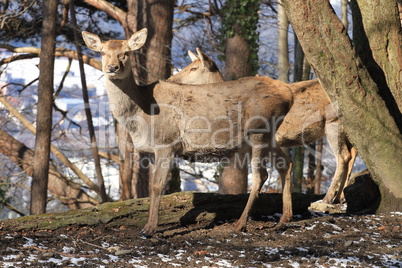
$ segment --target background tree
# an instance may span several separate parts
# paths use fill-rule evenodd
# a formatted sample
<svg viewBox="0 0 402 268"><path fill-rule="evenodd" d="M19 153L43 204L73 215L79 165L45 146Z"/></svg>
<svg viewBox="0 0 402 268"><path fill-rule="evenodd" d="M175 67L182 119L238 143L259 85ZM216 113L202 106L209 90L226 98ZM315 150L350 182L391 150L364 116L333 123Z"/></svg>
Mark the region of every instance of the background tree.
<svg viewBox="0 0 402 268"><path fill-rule="evenodd" d="M284 9L282 5L280 0L278 3L278 80L288 83L289 81L290 66L289 57L289 44L288 39L289 23Z"/></svg>
<svg viewBox="0 0 402 268"><path fill-rule="evenodd" d="M251 1L245 0L239 1L227 0L220 11L222 20L221 38L222 46L224 49L225 67L223 76L225 80L234 80L242 77L255 75L258 70L258 34L257 30L260 1L255 0ZM236 158L243 160L245 156L239 153L237 157L232 157L229 162L228 166L224 166L219 180L219 193L226 194L236 194L247 193L247 185L248 166L244 165L240 166Z"/></svg>
<svg viewBox="0 0 402 268"><path fill-rule="evenodd" d="M402 61L401 30L397 1L368 1L364 0L352 1L354 40L353 44L348 36L344 26L334 12L328 1L323 0L315 1L310 0L302 1L295 1L283 0L284 7L308 59L316 75L340 114L344 126L352 143L358 150L380 188L382 198L379 210L384 211L400 210L402 206L402 168L399 155L402 148L402 140L401 129L402 124L401 109L402 105L400 76L396 74L401 70ZM377 12L380 5L382 12Z"/></svg>
<svg viewBox="0 0 402 268"><path fill-rule="evenodd" d="M40 55L40 64L39 87L38 97L37 128L35 151L35 156L33 164L33 172L31 188L31 214L46 213L47 191L49 165L52 124L53 85L54 62L55 56L54 57L56 33L57 9L58 0L45 0L43 3L43 9L42 40L41 44L42 52Z"/></svg>

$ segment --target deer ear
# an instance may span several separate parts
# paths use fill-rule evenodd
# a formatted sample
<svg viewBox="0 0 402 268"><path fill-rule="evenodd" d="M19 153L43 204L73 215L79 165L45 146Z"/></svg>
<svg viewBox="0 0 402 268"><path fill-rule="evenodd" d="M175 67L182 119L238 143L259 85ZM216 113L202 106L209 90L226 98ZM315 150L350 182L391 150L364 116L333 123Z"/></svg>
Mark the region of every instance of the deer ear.
<svg viewBox="0 0 402 268"><path fill-rule="evenodd" d="M188 54L193 62L197 59L199 59L197 55L192 52L193 51L188 50Z"/></svg>
<svg viewBox="0 0 402 268"><path fill-rule="evenodd" d="M198 57L203 65L205 66L204 57L204 56L200 49L197 47L196 49L198 56Z"/></svg>
<svg viewBox="0 0 402 268"><path fill-rule="evenodd" d="M131 51L132 50L136 50L140 48L145 44L147 36L147 29L145 28L141 29L143 30L138 31L132 35L128 41L128 45Z"/></svg>
<svg viewBox="0 0 402 268"><path fill-rule="evenodd" d="M102 42L98 35L83 31L82 34L84 41L88 48L94 51L99 52L101 49Z"/></svg>
<svg viewBox="0 0 402 268"><path fill-rule="evenodd" d="M201 61L204 67L208 68L211 72L214 72L218 70L218 69L215 63L210 57L205 54L198 48L196 48L198 56L198 57Z"/></svg>

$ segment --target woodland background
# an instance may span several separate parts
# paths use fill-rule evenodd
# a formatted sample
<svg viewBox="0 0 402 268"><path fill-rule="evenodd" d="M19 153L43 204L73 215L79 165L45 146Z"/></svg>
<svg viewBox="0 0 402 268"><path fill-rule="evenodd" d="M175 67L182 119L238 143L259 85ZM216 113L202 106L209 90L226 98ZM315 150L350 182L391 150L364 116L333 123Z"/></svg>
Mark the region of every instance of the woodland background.
<svg viewBox="0 0 402 268"><path fill-rule="evenodd" d="M99 65L100 56L85 49L79 33L84 30L96 33L104 39L123 39L145 26L150 31L148 47L136 55L135 75L142 84L166 78L191 62L186 52L197 47L216 61L226 80L255 75L266 75L289 83L314 78L309 61L320 78L327 77L323 70L335 72L330 68L319 66L311 55L314 49L300 50L308 46L308 40L298 39L289 24L282 6L276 1L239 0L213 1L170 0L118 1L89 0L85 1L30 1L18 0L0 2L0 46L1 50L0 73L1 77L0 132L0 200L3 208L1 217L32 214L53 211L88 207L111 200L147 197L149 170L140 168L148 156L139 154L132 146L125 130L116 125L110 114ZM393 154L388 147L373 160L374 154L368 149L372 144L370 132L362 128L357 130L349 128L352 140L362 151L362 156L371 171L378 170L374 175L377 182L382 183L382 168L375 165L385 162L394 166L393 170L397 175L401 134L400 127L400 96L394 92L378 97L376 91L372 94L363 82L367 94L386 103L396 103L387 106L394 124L379 118L386 130L382 135L393 139ZM217 191L219 182L233 178L233 174L225 177L220 164L207 165L193 164L176 159L177 169L172 173L177 183L169 188L171 192L182 189L189 190ZM371 24L352 13L350 7L359 8L381 32L398 22L399 30L387 34L397 44L401 38L399 17L389 17L389 25L377 23L383 18L373 17L364 1L342 1L331 1L347 32L353 41L355 30ZM314 184L315 172L323 167L317 163L316 143L303 147L290 149L295 164L294 179L294 192L320 192L319 184ZM290 20L296 22L296 34L305 23L305 29L318 34L340 25L330 22L327 30L316 21L317 32L308 27L306 22L289 15L298 13L284 2ZM333 12L324 1L306 1L305 6L316 5L323 19L335 19L323 12ZM333 176L334 164L329 152L324 151L324 180ZM342 94L329 93L331 100L339 101L340 111L346 115L352 113L343 104ZM276 173L272 170L270 179L264 189L273 192L281 188L276 182ZM45 53L57 56L56 65L45 65ZM374 82L384 92L384 84L400 86L400 80L392 83L387 80ZM398 185L402 184L401 178L388 173L386 177ZM390 210L400 207L400 193L391 194L397 200ZM401 53L397 51L390 59L399 66ZM336 78L325 78L324 89L337 87L329 85ZM247 192L247 184L239 189L229 189L233 193ZM392 12L398 4L394 2L383 9ZM319 60L329 62L325 57L344 58L327 53ZM44 150L51 141L50 160ZM342 43L321 34L335 45ZM365 164L361 161L357 163L357 170L363 169ZM370 47L360 46L361 51L372 51ZM340 66L345 70L347 65L337 64L335 59L333 67ZM382 65L377 61L384 73L391 72ZM381 109L364 110L369 115ZM384 154L390 155L394 162L384 159ZM372 40L359 43L373 46ZM354 73L356 81L366 81ZM48 191L43 192L43 182L48 186ZM383 195L390 192L386 183ZM44 138L42 146L38 141L42 134ZM345 127L353 124L346 118ZM329 180L322 185L322 193ZM85 109L85 103L89 103L90 109ZM370 63L363 62L361 69ZM36 171L46 171L39 175ZM310 41L312 47L317 44Z"/></svg>

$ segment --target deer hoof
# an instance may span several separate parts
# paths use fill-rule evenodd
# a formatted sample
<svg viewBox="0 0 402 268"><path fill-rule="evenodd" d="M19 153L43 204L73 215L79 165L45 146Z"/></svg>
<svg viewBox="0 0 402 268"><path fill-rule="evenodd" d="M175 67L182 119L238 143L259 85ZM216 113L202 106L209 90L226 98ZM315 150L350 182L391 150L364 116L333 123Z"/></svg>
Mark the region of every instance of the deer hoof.
<svg viewBox="0 0 402 268"><path fill-rule="evenodd" d="M152 234L147 233L144 229L142 230L141 230L139 234L141 238L146 239L152 238L153 234L151 233Z"/></svg>

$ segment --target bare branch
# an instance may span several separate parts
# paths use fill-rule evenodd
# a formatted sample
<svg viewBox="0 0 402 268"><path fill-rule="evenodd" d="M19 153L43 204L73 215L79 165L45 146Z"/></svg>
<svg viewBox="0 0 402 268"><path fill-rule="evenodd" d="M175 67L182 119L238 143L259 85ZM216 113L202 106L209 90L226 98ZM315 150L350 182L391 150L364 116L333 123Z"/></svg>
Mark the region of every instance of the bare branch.
<svg viewBox="0 0 402 268"><path fill-rule="evenodd" d="M51 152L58 158L68 167L75 172L80 179L85 183L87 184L90 189L94 191L98 194L100 195L100 191L99 187L88 178L77 166L70 162L68 158L57 148L53 145L51 143ZM4 105L6 109L12 113L20 122L24 124L25 127L35 135L36 133L36 128L22 115L8 102L4 96L0 96L0 102Z"/></svg>
<svg viewBox="0 0 402 268"><path fill-rule="evenodd" d="M25 6L19 13L15 14L7 14L0 17L1 19L0 29L3 29L5 22L9 19L15 18L20 16L24 13L31 7L35 4L36 4L37 1L32 1L32 2Z"/></svg>
<svg viewBox="0 0 402 268"><path fill-rule="evenodd" d="M17 55L7 58L0 60L0 66L18 60L26 59L30 59L38 57L41 51L41 48L31 47L16 47L5 44L0 44L0 48L3 48L11 52L18 53L28 53L26 54ZM78 56L76 51L60 47L56 49L55 54L56 57L66 57L72 59L78 60ZM101 62L93 58L83 55L83 59L84 63L89 65L101 71Z"/></svg>
<svg viewBox="0 0 402 268"><path fill-rule="evenodd" d="M126 23L126 16L127 16L126 12L121 9L118 8L112 4L104 0L84 0L87 4L91 5L99 10L104 12L110 16L114 19L118 21L124 26Z"/></svg>

